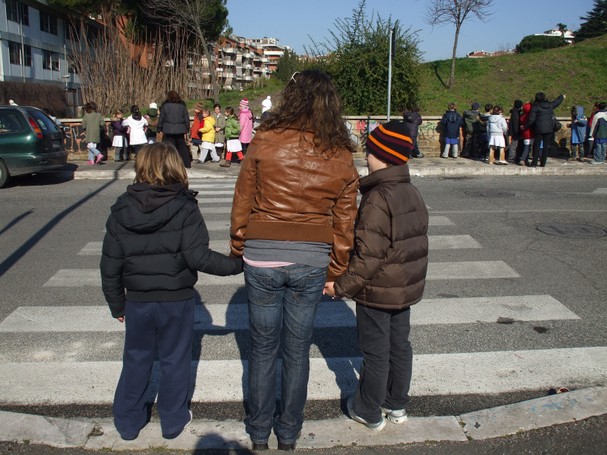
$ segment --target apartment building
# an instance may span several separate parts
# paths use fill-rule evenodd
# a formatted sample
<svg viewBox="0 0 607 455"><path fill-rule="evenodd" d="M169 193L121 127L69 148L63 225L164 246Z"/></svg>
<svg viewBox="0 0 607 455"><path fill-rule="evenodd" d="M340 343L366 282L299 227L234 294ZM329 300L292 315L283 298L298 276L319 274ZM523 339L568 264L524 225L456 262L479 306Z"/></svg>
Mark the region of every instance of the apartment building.
<svg viewBox="0 0 607 455"><path fill-rule="evenodd" d="M278 62L288 47L280 45L276 38L267 38L253 39L236 36L223 37L214 45L212 55L212 63L220 88L227 90L240 90L249 84L261 79L269 79L278 66ZM190 95L195 95L197 90L201 90L206 93L210 92L210 70L207 60L198 56L192 56L190 60L190 66L192 73L192 78L190 86Z"/></svg>
<svg viewBox="0 0 607 455"><path fill-rule="evenodd" d="M69 16L65 10L51 6L45 1L15 0L0 0L0 11L5 14L0 14L0 80L7 81L33 82L51 84L62 86L68 89L77 89L80 84L78 77L70 68L67 58L69 48L67 22Z"/></svg>
<svg viewBox="0 0 607 455"><path fill-rule="evenodd" d="M80 80L69 63L70 41L69 22L72 12L62 8L52 6L45 0L0 0L0 75L0 81L34 82L57 85L65 88L69 104L75 106L80 104L79 96ZM200 55L191 54L189 60L190 78L189 89L191 98L199 98L211 93L210 75L213 67L221 89L239 90L258 79L269 78L277 68L278 61L288 47L280 45L277 39L267 37L256 39L233 36L228 38L223 38L213 46L211 68L208 61ZM102 27L102 25L86 18L78 17L95 26Z"/></svg>

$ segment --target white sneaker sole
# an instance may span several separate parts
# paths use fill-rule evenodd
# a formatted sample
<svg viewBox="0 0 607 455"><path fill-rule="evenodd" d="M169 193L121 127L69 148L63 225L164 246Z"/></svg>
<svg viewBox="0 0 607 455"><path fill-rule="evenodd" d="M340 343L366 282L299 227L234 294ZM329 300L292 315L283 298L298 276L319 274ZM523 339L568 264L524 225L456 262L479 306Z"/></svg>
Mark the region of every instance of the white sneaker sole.
<svg viewBox="0 0 607 455"><path fill-rule="evenodd" d="M364 419L360 417L353 411L352 406L352 397L350 397L347 402L347 407L348 413L351 419L366 426L366 427L375 432L379 432L383 430L386 425L386 421L382 416L382 420L379 424L375 425L370 424Z"/></svg>
<svg viewBox="0 0 607 455"><path fill-rule="evenodd" d="M404 416L400 416L396 417L391 414L392 411L388 409L382 408L381 407L382 412L386 419L393 423L397 424L401 424L407 421L409 417L405 414Z"/></svg>

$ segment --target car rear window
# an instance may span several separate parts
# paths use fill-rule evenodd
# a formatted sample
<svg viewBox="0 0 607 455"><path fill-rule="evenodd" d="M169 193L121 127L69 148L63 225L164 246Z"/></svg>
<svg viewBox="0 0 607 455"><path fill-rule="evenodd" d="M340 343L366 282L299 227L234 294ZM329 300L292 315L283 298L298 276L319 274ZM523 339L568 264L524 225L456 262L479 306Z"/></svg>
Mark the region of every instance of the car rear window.
<svg viewBox="0 0 607 455"><path fill-rule="evenodd" d="M23 132L26 126L20 113L14 110L0 110L0 134L5 134Z"/></svg>
<svg viewBox="0 0 607 455"><path fill-rule="evenodd" d="M57 126L47 115L40 111L32 109L28 109L27 111L30 116L34 119L39 126L42 131L60 132Z"/></svg>

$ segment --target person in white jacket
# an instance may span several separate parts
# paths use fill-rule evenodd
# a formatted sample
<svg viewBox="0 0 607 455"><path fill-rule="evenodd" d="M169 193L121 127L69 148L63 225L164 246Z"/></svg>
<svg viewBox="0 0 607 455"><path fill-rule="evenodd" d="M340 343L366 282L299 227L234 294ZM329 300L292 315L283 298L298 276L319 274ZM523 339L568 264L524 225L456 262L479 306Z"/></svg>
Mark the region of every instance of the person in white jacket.
<svg viewBox="0 0 607 455"><path fill-rule="evenodd" d="M497 105L493 107L492 114L488 117L487 124L487 130L489 137L489 146L491 150L489 154L489 164L507 165L508 164L505 158L505 136L508 131L508 126L506 121L502 114L502 108ZM498 160L494 162L495 156L499 156Z"/></svg>
<svg viewBox="0 0 607 455"><path fill-rule="evenodd" d="M133 153L136 154L148 141L145 133L148 123L146 119L142 115L138 106L134 104L131 108L131 115L127 119L123 120L122 125L128 127L129 143Z"/></svg>

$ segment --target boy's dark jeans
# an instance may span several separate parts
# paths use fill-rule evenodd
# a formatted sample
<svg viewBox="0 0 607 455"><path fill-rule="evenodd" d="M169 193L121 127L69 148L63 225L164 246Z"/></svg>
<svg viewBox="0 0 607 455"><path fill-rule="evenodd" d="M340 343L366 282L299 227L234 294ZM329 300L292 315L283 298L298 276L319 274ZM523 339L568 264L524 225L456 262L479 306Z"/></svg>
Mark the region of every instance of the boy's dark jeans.
<svg viewBox="0 0 607 455"><path fill-rule="evenodd" d="M410 326L410 309L394 310L388 310L372 308L357 304L356 309L358 337L359 347L363 354L363 361L358 386L355 392L353 407L356 414L371 423L375 423L381 421L381 413L380 406L391 410L404 409L409 399L408 394L411 382L413 353L409 340Z"/></svg>

